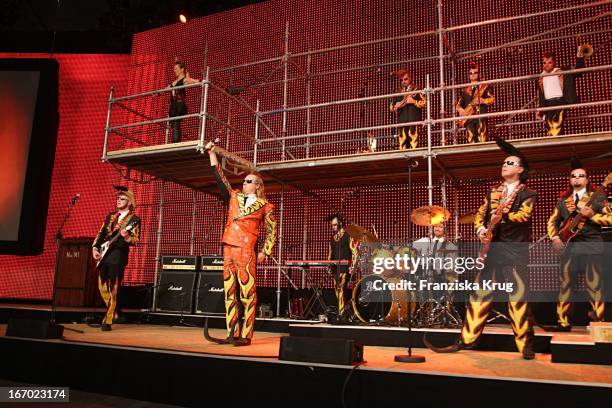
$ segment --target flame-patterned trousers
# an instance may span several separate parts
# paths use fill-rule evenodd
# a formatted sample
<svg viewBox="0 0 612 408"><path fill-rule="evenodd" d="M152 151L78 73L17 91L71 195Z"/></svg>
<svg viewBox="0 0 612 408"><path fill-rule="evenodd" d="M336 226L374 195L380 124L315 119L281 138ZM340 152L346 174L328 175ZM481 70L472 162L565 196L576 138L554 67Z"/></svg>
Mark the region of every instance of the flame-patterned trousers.
<svg viewBox="0 0 612 408"><path fill-rule="evenodd" d="M533 321L529 305L526 299L528 289L526 285L527 279L527 265L512 265L496 263L490 257L482 270L478 272L476 279L480 288L471 294L461 335L463 343L467 345L472 345L476 342L483 331L495 296L500 294L483 287L482 282L488 280L496 282L504 281L512 284L513 290L508 296L508 309L515 340L518 349L521 353L525 345L533 341Z"/></svg>
<svg viewBox="0 0 612 408"><path fill-rule="evenodd" d="M224 268L223 272L226 316L226 322L228 335L236 338L240 337L250 339L253 337L254 329L256 306L257 301L255 280L256 272L256 256L253 248L245 248L224 244L223 248L224 262ZM238 298L240 299L241 307L238 303Z"/></svg>
<svg viewBox="0 0 612 408"><path fill-rule="evenodd" d="M571 301L574 278L578 273L584 271L585 275L585 285L592 311L591 320L596 321L604 321L605 304L602 293L602 285L600 256L596 255L576 255L574 256L565 256L561 258L560 267L560 288L557 306L556 310L558 323L562 326L571 326L570 317L572 313L572 303Z"/></svg>

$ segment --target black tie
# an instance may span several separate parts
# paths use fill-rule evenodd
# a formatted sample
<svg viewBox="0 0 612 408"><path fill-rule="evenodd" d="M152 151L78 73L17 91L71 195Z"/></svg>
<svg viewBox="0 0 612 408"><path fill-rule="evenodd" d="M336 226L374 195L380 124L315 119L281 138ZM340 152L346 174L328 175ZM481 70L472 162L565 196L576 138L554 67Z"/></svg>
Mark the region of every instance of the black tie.
<svg viewBox="0 0 612 408"><path fill-rule="evenodd" d="M579 201L579 196L577 192L575 195L575 205L577 205Z"/></svg>
<svg viewBox="0 0 612 408"><path fill-rule="evenodd" d="M434 243L432 251L432 255L435 257L436 252L439 241L440 240L434 240Z"/></svg>

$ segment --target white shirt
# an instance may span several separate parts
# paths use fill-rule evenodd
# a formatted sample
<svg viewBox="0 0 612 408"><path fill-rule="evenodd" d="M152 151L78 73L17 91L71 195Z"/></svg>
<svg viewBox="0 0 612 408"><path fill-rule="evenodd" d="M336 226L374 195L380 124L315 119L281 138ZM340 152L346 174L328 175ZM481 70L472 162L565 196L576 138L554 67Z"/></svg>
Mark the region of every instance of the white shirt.
<svg viewBox="0 0 612 408"><path fill-rule="evenodd" d="M247 198L246 197L245 207L247 207L247 208L253 204L257 199L258 198L256 194L251 194L246 196Z"/></svg>
<svg viewBox="0 0 612 408"><path fill-rule="evenodd" d="M510 196L514 190L518 185L520 181L520 180L511 184L507 183L505 183L505 188L507 188L507 196Z"/></svg>
<svg viewBox="0 0 612 408"><path fill-rule="evenodd" d="M120 221L126 217L129 212L129 209L124 209L126 210L121 210L117 221L120 222L122 222Z"/></svg>
<svg viewBox="0 0 612 408"><path fill-rule="evenodd" d="M573 191L572 196L574 199L577 193L578 195L579 200L581 200L586 192L586 187L578 191Z"/></svg>
<svg viewBox="0 0 612 408"><path fill-rule="evenodd" d="M563 91L561 85L560 80L558 75L550 75L542 78L543 80L543 90L545 99L550 99L559 98L563 97ZM561 70L559 68L555 68L552 72L557 72ZM541 74L547 74L544 70Z"/></svg>

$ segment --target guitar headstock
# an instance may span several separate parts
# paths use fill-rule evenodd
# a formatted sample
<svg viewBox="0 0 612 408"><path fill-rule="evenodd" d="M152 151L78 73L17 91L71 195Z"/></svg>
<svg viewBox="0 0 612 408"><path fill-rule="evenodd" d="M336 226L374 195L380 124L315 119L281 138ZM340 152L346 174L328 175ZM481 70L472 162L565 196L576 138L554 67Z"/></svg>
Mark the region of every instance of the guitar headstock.
<svg viewBox="0 0 612 408"><path fill-rule="evenodd" d="M612 172L610 172L606 177L602 183L603 186L606 187L608 187L611 183L612 185Z"/></svg>

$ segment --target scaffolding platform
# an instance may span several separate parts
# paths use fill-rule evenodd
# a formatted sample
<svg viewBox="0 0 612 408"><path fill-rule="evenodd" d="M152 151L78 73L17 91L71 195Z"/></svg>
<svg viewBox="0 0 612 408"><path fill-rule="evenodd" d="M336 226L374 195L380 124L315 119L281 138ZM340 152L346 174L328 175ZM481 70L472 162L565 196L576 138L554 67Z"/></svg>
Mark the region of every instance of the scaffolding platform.
<svg viewBox="0 0 612 408"><path fill-rule="evenodd" d="M361 153L340 156L309 158L257 164L257 169L266 177L266 188L274 190L284 183L286 187L313 189L334 186L376 185L403 183L407 181L408 167L408 157L419 163L413 170L413 181L425 180L427 176L427 147L411 150L401 150ZM216 187L210 168L208 156L197 151L198 141L188 141L182 143L133 148L108 152L107 157L108 162L145 173L153 177L173 182L201 191L214 191ZM557 171L562 172L567 171L570 157L576 154L589 169L610 169L612 150L612 131L551 137L513 140L513 144L527 155L533 175L543 171L548 173ZM485 178L498 176L503 154L494 142L432 147L433 177L439 177L445 174L452 179ZM229 182L239 182L244 175L234 172L227 172Z"/></svg>

